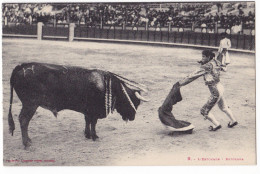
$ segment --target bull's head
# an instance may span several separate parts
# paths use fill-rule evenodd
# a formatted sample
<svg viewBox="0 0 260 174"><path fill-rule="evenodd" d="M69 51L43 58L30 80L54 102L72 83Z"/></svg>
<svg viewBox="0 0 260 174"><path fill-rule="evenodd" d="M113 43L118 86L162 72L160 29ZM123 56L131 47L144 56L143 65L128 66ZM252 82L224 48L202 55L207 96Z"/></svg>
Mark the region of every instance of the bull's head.
<svg viewBox="0 0 260 174"><path fill-rule="evenodd" d="M120 79L121 81L119 85L118 84L117 93L115 107L115 108L120 115L121 115L123 120L126 121L130 120L131 121L135 119L135 115L138 107L142 101L146 102L149 101L142 96L141 95L141 91L147 92L146 88L144 85L123 79Z"/></svg>

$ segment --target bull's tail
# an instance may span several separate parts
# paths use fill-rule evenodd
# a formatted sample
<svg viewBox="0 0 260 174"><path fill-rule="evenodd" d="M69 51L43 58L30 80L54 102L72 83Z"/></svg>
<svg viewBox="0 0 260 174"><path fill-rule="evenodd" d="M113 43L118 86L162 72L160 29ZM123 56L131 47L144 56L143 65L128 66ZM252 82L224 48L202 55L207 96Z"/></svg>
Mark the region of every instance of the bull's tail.
<svg viewBox="0 0 260 174"><path fill-rule="evenodd" d="M21 69L21 66L18 65L13 71L10 79L10 101L9 112L8 117L9 131L12 136L13 136L13 133L15 129L15 124L13 118L12 113L11 109L12 110L13 95L14 83L14 76L17 72L18 71Z"/></svg>
<svg viewBox="0 0 260 174"><path fill-rule="evenodd" d="M13 137L13 133L15 129L15 126L11 110L12 110L12 106L13 96L13 87L11 83L10 88L11 86L11 90L10 93L11 91L10 96L10 104L8 118L9 127L9 131Z"/></svg>

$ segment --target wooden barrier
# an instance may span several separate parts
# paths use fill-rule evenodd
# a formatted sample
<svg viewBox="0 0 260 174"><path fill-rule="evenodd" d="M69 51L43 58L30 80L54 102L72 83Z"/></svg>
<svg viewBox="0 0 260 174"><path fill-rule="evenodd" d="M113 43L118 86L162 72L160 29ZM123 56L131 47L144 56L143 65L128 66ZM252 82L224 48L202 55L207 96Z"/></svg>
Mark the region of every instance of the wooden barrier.
<svg viewBox="0 0 260 174"><path fill-rule="evenodd" d="M72 42L75 38L89 39L97 39L120 40L138 41L145 42L162 42L162 44L167 43L171 44L174 43L181 45L197 45L197 47L205 46L210 48L211 46L217 47L219 46L220 38L219 33L204 33L193 31L186 31L180 32L168 29L166 30L158 30L158 31L153 28L146 30L143 28L139 30L139 28L135 29L132 26L132 29L123 29L126 27L113 27L107 28L103 25L103 29L101 28L83 26L79 25L75 25L74 23L64 25L64 27L50 25L39 22L37 25L37 27L32 25L7 26L3 26L3 36L10 37L16 35L20 37L24 35L32 37L34 33L38 40L47 39L59 39L66 40ZM237 34L229 34L230 39L232 44L232 49L255 51L255 35Z"/></svg>

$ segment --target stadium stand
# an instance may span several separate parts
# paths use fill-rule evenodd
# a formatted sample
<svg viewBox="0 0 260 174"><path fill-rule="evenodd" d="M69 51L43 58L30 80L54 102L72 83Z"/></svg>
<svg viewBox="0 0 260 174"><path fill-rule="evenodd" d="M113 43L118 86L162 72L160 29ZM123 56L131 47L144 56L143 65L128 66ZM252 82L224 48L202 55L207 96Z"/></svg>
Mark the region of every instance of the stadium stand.
<svg viewBox="0 0 260 174"><path fill-rule="evenodd" d="M64 24L73 22L77 24L90 26L107 25L121 26L125 24L127 26L144 26L148 25L150 27L166 27L170 25L174 27L183 28L207 28L209 32L217 26L219 28L228 28L237 33L241 32L244 29L249 29L253 30L255 27L255 4L251 2L237 2L221 3L214 2L210 3L119 3L73 3L69 4L49 3L40 3L13 4L7 3L2 5L2 20L4 24L13 23L16 25L25 24L33 24L38 22Z"/></svg>

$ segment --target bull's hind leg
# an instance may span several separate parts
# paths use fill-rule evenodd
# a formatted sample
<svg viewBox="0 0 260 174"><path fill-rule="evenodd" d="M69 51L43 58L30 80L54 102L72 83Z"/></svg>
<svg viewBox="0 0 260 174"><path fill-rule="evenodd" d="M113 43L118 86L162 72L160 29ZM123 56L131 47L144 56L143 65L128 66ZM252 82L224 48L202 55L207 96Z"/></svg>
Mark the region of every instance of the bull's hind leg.
<svg viewBox="0 0 260 174"><path fill-rule="evenodd" d="M23 105L22 109L19 116L20 125L21 129L23 145L25 146L25 148L31 145L31 140L28 135L28 129L29 123L35 112L37 108L37 106L29 105Z"/></svg>

